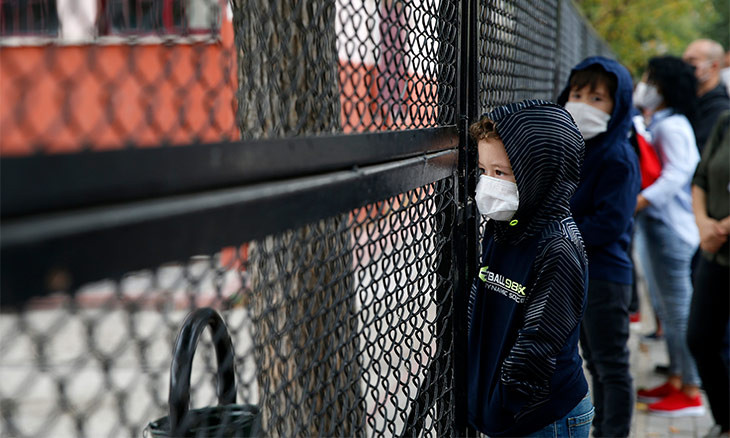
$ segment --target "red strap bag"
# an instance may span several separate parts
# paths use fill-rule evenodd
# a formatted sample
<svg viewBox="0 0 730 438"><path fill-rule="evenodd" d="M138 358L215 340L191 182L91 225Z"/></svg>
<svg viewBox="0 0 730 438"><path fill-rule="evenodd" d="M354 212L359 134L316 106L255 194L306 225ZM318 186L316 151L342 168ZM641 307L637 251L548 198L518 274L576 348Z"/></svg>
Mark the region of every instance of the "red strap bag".
<svg viewBox="0 0 730 438"><path fill-rule="evenodd" d="M639 164L641 176L641 188L642 190L654 183L661 173L662 165L654 148L640 133L635 132L639 153Z"/></svg>

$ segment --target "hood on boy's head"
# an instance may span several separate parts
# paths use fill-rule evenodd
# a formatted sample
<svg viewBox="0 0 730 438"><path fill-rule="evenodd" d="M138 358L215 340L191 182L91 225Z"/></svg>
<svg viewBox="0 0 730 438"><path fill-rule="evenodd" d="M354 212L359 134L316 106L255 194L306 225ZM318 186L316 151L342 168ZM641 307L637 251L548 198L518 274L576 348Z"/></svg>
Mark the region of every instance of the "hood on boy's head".
<svg viewBox="0 0 730 438"><path fill-rule="evenodd" d="M504 238L515 243L540 231L546 224L555 220L560 220L570 215L569 201L579 182L584 149L584 141L570 114L561 106L542 100L527 100L497 108L484 116L495 122L497 132L503 142L515 176L519 194L519 207L511 222L495 223L497 238Z"/></svg>
<svg viewBox="0 0 730 438"><path fill-rule="evenodd" d="M617 84L616 90L613 97L614 101L614 107L607 128L607 135L602 137L608 136L608 142L613 142L619 136L627 136L631 125L631 114L633 106L632 98L633 90L633 82L630 74L626 68L616 61L600 56L593 56L585 59L573 68L567 82L566 86L560 94L557 101L560 105L564 106L567 102L569 98L570 88L570 78L578 71L584 70L595 65L602 67L607 73L611 74L616 78Z"/></svg>

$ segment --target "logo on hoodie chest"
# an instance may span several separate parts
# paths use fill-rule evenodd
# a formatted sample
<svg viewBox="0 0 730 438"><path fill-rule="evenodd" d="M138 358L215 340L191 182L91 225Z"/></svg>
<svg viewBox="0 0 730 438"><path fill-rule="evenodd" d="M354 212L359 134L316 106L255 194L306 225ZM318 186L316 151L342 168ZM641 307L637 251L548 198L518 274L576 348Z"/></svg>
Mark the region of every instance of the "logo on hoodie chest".
<svg viewBox="0 0 730 438"><path fill-rule="evenodd" d="M488 266L483 266L479 272L479 279L485 283L486 289L499 293L512 300L518 303L524 303L526 299L526 287L521 284L502 275L489 271Z"/></svg>

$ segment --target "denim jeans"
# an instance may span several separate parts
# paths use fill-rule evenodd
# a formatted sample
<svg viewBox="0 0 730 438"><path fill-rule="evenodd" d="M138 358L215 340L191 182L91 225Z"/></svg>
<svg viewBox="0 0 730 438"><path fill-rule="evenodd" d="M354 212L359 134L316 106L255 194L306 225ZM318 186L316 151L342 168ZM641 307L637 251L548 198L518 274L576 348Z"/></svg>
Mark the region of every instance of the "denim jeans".
<svg viewBox="0 0 730 438"><path fill-rule="evenodd" d="M630 370L628 341L629 335L629 307L631 299L631 285L590 279L587 296L587 304L581 327L581 345L584 360L592 378L593 402L595 406L594 437L628 437L634 405L634 394Z"/></svg>
<svg viewBox="0 0 730 438"><path fill-rule="evenodd" d="M663 324L669 357L669 371L671 375L681 375L683 382L690 385L700 385L700 380L695 362L690 352L686 339L690 306L693 290L691 282L690 265L696 247L685 242L666 224L660 220L650 217L644 213L638 213L637 218L638 228L636 238L637 250L650 292L657 298L657 312Z"/></svg>
<svg viewBox="0 0 730 438"><path fill-rule="evenodd" d="M552 438L559 437L582 438L588 438L590 434L590 429L594 415L594 409L591 403L589 393L564 417L536 432L526 436L533 438Z"/></svg>

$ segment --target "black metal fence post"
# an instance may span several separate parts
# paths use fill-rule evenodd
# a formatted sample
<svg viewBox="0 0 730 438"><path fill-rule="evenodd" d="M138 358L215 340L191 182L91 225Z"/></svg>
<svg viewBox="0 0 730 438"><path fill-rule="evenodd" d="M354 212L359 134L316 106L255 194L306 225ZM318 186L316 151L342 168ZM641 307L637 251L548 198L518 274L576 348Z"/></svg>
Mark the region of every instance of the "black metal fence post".
<svg viewBox="0 0 730 438"><path fill-rule="evenodd" d="M561 39L563 31L561 24L562 23L563 7L563 0L557 0L556 31L556 42L555 57L554 84L553 98L556 102L562 87L562 64L561 60L562 46L562 41Z"/></svg>
<svg viewBox="0 0 730 438"><path fill-rule="evenodd" d="M441 201L449 205L434 218L435 226L439 241L447 242L442 245L436 264L436 270L439 283L436 292L436 301L439 308L438 315L445 315L437 321L437 343L438 359L429 364L426 380L420 387L415 402L409 407L410 411L401 436L419 436L424 426L424 413L430 409L429 403L435 403L439 421L436 427L437 436L454 436L455 412L454 405L455 395L453 390L439 395L437 384L440 375L450 375L449 383L453 389L454 370L454 311L455 299L453 291L456 271L454 238L456 231L457 210L454 205L459 188L460 179L455 175L450 179L451 185L447 191L453 198ZM449 110L460 96L450 91L458 88L460 65L451 66L448 61L452 55L444 49L439 52L438 82L450 84L452 89L441 87L438 94L440 114L438 119L445 124L454 123L454 112ZM439 39L442 43L460 38L461 34L459 1L443 1L439 7Z"/></svg>
<svg viewBox="0 0 730 438"><path fill-rule="evenodd" d="M450 313L448 318L439 319L441 348L442 352L439 369L448 368L451 379L452 391L449 392L448 399L440 399L437 403L437 409L440 413L441 422L436 429L439 436L459 436L455 427L457 411L455 407L455 402L458 398L458 393L455 386L456 370L455 353L455 345L454 341L457 335L454 324L456 314L454 310L459 297L456 293L456 283L458 264L455 264L458 248L455 244L455 238L458 234L458 206L456 205L461 181L457 174L452 180L454 185L451 192L455 197L449 204L449 208L436 218L442 239L446 239L447 243L443 245L442 253L437 270L442 283L437 291L437 301L442 308L449 309ZM462 99L459 90L462 62L457 56L456 70L445 69L449 74L447 82L453 84L452 89L457 90L457 95L450 94L448 101L452 102L456 100L457 111L455 120L458 122L460 115L457 99ZM447 12L454 14L457 25L453 30L458 45L461 40L463 29L463 16L461 12L463 1L455 3L456 7ZM444 36L451 38L451 32L444 32ZM442 52L441 56L448 59L447 55ZM443 61L439 65L448 65ZM440 74L444 75L444 68Z"/></svg>
<svg viewBox="0 0 730 438"><path fill-rule="evenodd" d="M459 150L459 163L457 195L457 221L455 225L454 242L455 279L454 292L454 331L455 405L456 412L455 423L455 435L464 436L467 431L466 407L464 403L466 399L466 384L465 380L467 361L466 322L469 285L473 274L477 250L477 219L472 198L476 183L476 174L473 170L476 162L476 150L474 142L469 138L468 127L478 116L478 97L479 93L477 75L477 0L465 0L461 5L461 27L459 61L459 100L457 106L459 118L458 126L460 139Z"/></svg>

